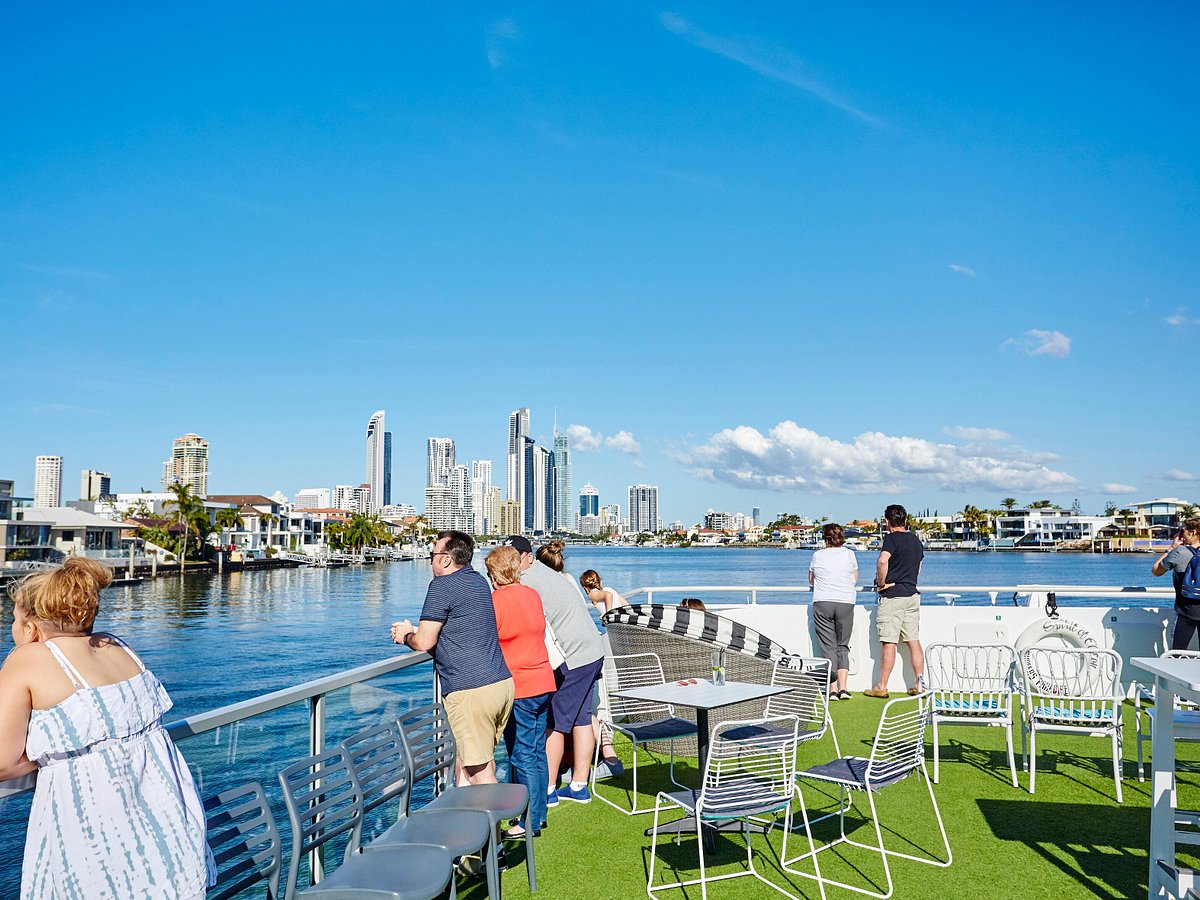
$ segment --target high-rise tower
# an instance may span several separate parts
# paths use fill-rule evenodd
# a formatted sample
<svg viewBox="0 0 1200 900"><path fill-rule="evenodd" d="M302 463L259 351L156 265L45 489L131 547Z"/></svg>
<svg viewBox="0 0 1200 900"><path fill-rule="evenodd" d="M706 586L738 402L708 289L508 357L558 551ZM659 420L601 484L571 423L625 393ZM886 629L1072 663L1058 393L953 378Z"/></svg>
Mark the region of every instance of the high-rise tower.
<svg viewBox="0 0 1200 900"><path fill-rule="evenodd" d="M456 453L454 439L431 437L427 441L427 486L444 485L449 484L450 473L456 463Z"/></svg>
<svg viewBox="0 0 1200 900"><path fill-rule="evenodd" d="M63 457L59 456L44 455L35 457L35 470L34 503L35 507L61 507L61 480Z"/></svg>
<svg viewBox="0 0 1200 900"><path fill-rule="evenodd" d="M573 532L577 530L575 518L574 501L572 486L572 470L569 438L565 433L556 433L553 440L553 469L552 474L553 514L552 530L559 531Z"/></svg>
<svg viewBox="0 0 1200 900"><path fill-rule="evenodd" d="M519 503L522 508L521 521L529 521L532 517L532 509L527 507L526 499L527 487L527 455L526 444L530 429L530 416L528 408L520 408L510 413L508 425L507 476L507 499Z"/></svg>
<svg viewBox="0 0 1200 900"><path fill-rule="evenodd" d="M171 458L163 464L163 491L168 490L171 484L180 483L189 486L193 495L203 498L207 496L208 462L209 443L198 435L189 433L174 440Z"/></svg>
<svg viewBox="0 0 1200 900"><path fill-rule="evenodd" d="M631 533L653 532L659 530L658 497L658 487L643 484L629 486L629 525Z"/></svg>
<svg viewBox="0 0 1200 900"><path fill-rule="evenodd" d="M599 497L597 489L592 484L585 484L581 490L579 496L579 516L599 516Z"/></svg>
<svg viewBox="0 0 1200 900"><path fill-rule="evenodd" d="M365 482L370 488L369 511L376 514L383 504L384 492L387 469L387 445L385 429L385 410L379 410L370 417L366 432L366 469Z"/></svg>

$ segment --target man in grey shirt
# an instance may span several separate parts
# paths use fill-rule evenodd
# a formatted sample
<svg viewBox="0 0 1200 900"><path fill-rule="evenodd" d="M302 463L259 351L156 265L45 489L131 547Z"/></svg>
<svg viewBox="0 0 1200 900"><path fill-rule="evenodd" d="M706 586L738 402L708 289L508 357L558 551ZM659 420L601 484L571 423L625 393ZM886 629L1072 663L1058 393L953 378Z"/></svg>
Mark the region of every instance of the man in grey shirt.
<svg viewBox="0 0 1200 900"><path fill-rule="evenodd" d="M591 617L588 603L572 579L534 557L532 546L526 537L515 535L505 541L520 553L521 583L536 590L540 597L547 620L553 629L566 661L555 672L557 689L551 700L550 724L552 731L547 738L546 749L550 781L548 785L548 805L556 805L559 800L587 803L591 798L587 785L595 742L591 715L594 684L601 674L604 657L604 643ZM556 791L567 732L572 735L573 749L571 783ZM540 554L561 563L561 547L553 542L540 550Z"/></svg>
<svg viewBox="0 0 1200 900"><path fill-rule="evenodd" d="M1152 574L1157 577L1172 571L1176 598L1175 606L1176 622L1172 637L1172 650L1188 650L1194 635L1200 627L1200 602L1182 596L1182 579L1195 554L1200 553L1200 518L1191 518L1184 521L1171 546L1153 565Z"/></svg>

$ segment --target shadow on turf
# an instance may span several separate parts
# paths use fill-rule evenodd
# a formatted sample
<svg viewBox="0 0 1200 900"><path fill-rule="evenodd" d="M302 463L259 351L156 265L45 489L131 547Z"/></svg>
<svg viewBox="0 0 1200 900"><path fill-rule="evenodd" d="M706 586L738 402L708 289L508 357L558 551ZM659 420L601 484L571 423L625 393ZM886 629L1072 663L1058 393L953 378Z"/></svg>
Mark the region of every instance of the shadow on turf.
<svg viewBox="0 0 1200 900"><path fill-rule="evenodd" d="M1099 897L1145 897L1147 890L1147 868L1146 845L1149 832L1149 809L1126 806L1102 809L1089 804L1037 802L1035 811L1028 800L979 799L977 803L992 834L999 840L1022 844Z"/></svg>

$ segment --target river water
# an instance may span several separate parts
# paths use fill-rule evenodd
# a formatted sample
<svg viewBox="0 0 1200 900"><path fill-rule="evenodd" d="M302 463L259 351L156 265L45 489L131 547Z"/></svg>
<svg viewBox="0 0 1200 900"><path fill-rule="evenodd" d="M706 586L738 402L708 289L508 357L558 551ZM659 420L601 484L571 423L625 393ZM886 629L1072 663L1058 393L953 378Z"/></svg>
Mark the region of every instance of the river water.
<svg viewBox="0 0 1200 900"><path fill-rule="evenodd" d="M430 573L427 561L415 561L336 569L294 569L157 579L105 591L97 627L124 637L167 687L176 705L167 718L181 718L395 655L399 649L389 641L389 625L397 619L418 617ZM626 594L640 587L691 585L804 585L811 552L773 549L654 549L568 546L567 569L574 577L589 568L599 571L606 585ZM921 580L924 585L1026 585L1169 586L1169 580L1151 577L1152 555L994 553L931 553L926 556ZM303 756L308 720L300 707L242 727L186 740L183 750L206 791L256 778L269 785L280 761ZM329 701L331 721L353 723L404 694L426 694L428 667ZM16 896L24 820L28 813L28 797L0 805L0 898ZM0 615L5 654L11 647L11 603L5 600ZM860 583L872 581L876 553L860 553ZM745 594L728 596L729 602L745 602ZM669 593L661 599L672 603L681 597ZM760 600L783 601L782 594Z"/></svg>

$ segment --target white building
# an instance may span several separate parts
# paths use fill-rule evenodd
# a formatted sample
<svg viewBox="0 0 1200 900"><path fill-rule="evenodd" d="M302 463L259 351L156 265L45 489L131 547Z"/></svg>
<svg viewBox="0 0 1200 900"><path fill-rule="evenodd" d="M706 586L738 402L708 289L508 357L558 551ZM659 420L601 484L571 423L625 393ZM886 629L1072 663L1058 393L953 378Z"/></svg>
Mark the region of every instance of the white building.
<svg viewBox="0 0 1200 900"><path fill-rule="evenodd" d="M411 504L403 503L401 504L391 504L384 506L381 510L381 516L391 518L405 518L412 517L417 515L417 508Z"/></svg>
<svg viewBox="0 0 1200 900"><path fill-rule="evenodd" d="M52 508L61 506L61 480L63 456L42 455L35 459L34 506L40 508Z"/></svg>
<svg viewBox="0 0 1200 900"><path fill-rule="evenodd" d="M660 530L660 525L658 499L658 487L644 484L629 486L629 528L632 533L654 532Z"/></svg>
<svg viewBox="0 0 1200 900"><path fill-rule="evenodd" d="M440 531L454 529L454 515L453 492L449 484L435 484L427 486L425 490L425 517L429 527Z"/></svg>
<svg viewBox="0 0 1200 900"><path fill-rule="evenodd" d="M208 495L209 443L198 435L189 433L174 440L171 458L163 465L163 490L167 491L172 484L181 483L191 488L192 494L198 497L204 497Z"/></svg>
<svg viewBox="0 0 1200 900"><path fill-rule="evenodd" d="M526 451L525 447L530 431L530 413L528 408L520 408L510 413L508 425L507 480L507 490L506 499L520 504L524 515L526 484Z"/></svg>
<svg viewBox="0 0 1200 900"><path fill-rule="evenodd" d="M622 519L619 504L608 504L610 505L601 506L599 510L601 533L608 532L615 535L621 534L623 529L622 524Z"/></svg>
<svg viewBox="0 0 1200 900"><path fill-rule="evenodd" d="M81 471L80 500L100 500L111 496L111 473L88 469Z"/></svg>
<svg viewBox="0 0 1200 900"><path fill-rule="evenodd" d="M370 489L367 484L357 486L347 485L335 485L333 493L333 502L332 507L354 513L369 514L370 506Z"/></svg>
<svg viewBox="0 0 1200 900"><path fill-rule="evenodd" d="M329 488L305 488L296 493L293 505L295 509L326 509L331 507L331 493Z"/></svg>
<svg viewBox="0 0 1200 900"><path fill-rule="evenodd" d="M488 489L485 499L485 510L484 519L485 529L482 533L487 534L504 533L500 526L502 497L502 491L498 486L492 485Z"/></svg>
<svg viewBox="0 0 1200 900"><path fill-rule="evenodd" d="M567 435L556 431L553 439L552 482L550 489L552 506L551 529L555 531L576 532L576 519L574 497L572 486L572 466L569 439Z"/></svg>
<svg viewBox="0 0 1200 900"><path fill-rule="evenodd" d="M533 519L532 528L535 533L539 532L544 533L550 531L553 499L550 476L551 452L540 446L534 446L533 451Z"/></svg>
<svg viewBox="0 0 1200 900"><path fill-rule="evenodd" d="M385 466L385 440L385 410L378 410L370 418L366 429L365 450L365 482L370 488L370 502L369 513L377 512L384 502Z"/></svg>
<svg viewBox="0 0 1200 900"><path fill-rule="evenodd" d="M492 523L497 522L496 518L488 519L488 497L492 487L492 460L474 460L471 464L471 499L474 516L474 523L473 532L480 535L490 533Z"/></svg>
<svg viewBox="0 0 1200 900"><path fill-rule="evenodd" d="M456 466L456 454L454 441L449 438L429 437L427 441L427 485L449 485L450 470Z"/></svg>

